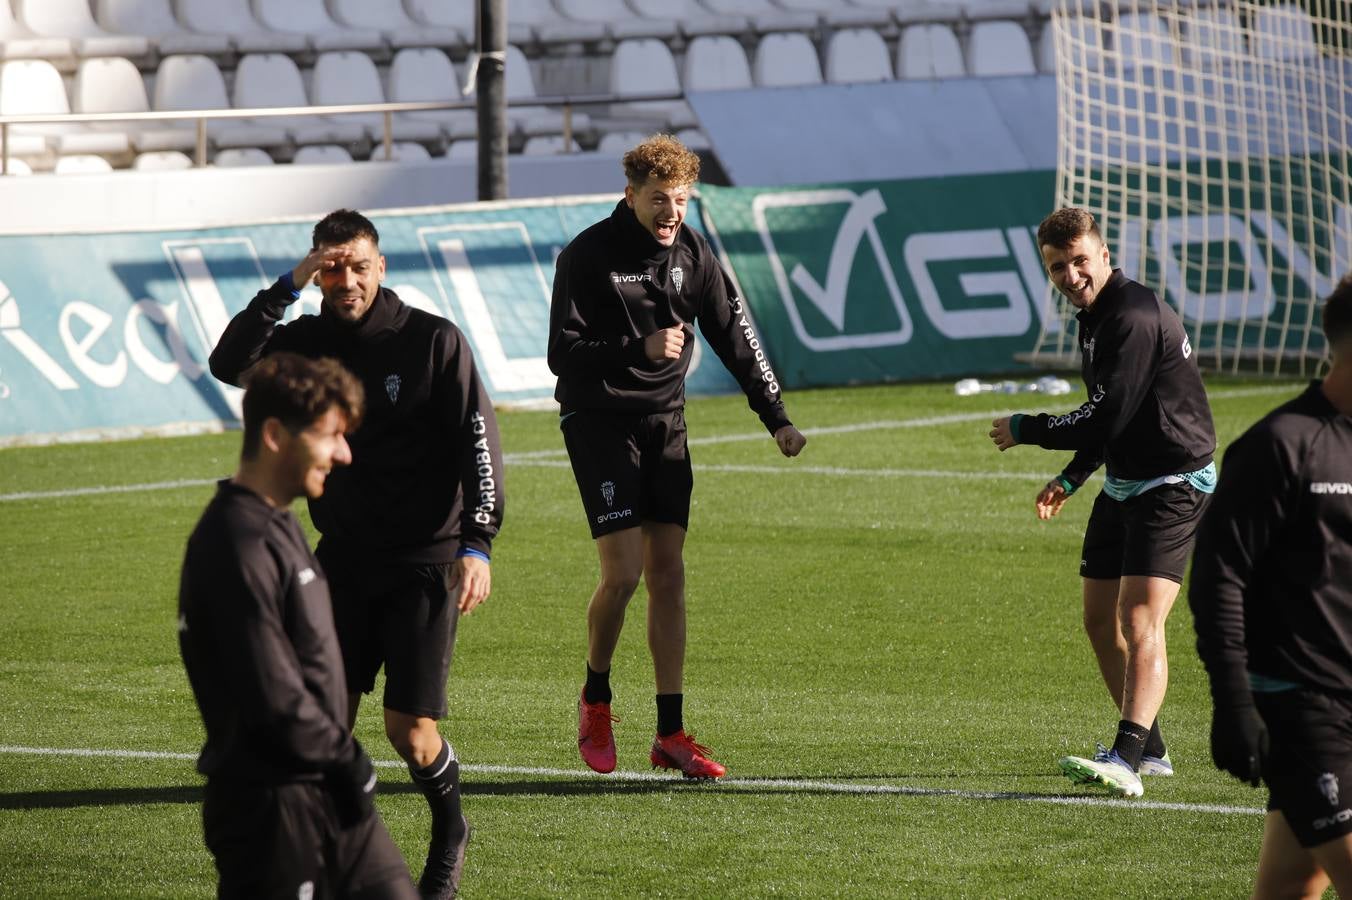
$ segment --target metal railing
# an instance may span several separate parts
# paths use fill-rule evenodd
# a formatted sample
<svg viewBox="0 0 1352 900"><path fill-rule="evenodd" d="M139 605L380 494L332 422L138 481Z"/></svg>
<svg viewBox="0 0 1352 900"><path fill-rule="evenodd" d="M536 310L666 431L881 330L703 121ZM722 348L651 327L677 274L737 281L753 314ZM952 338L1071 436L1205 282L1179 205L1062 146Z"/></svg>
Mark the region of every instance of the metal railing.
<svg viewBox="0 0 1352 900"><path fill-rule="evenodd" d="M383 116L381 143L385 161L393 158L393 117L395 113L449 110L476 110L475 100L448 102L400 102L294 107L242 108L140 112L115 112L72 114L40 114L0 116L0 176L9 174L10 126L34 124L78 124L120 122L193 121L196 129L194 167L205 167L207 163L207 123L214 120L253 119L276 117L308 117L379 113ZM685 100L683 93L655 93L630 95L600 94L564 95L523 98L508 102L508 107L555 107L563 116L562 131L565 153L570 152L573 144L573 111L575 107L630 104L657 101ZM641 115L621 116L621 120L640 119Z"/></svg>

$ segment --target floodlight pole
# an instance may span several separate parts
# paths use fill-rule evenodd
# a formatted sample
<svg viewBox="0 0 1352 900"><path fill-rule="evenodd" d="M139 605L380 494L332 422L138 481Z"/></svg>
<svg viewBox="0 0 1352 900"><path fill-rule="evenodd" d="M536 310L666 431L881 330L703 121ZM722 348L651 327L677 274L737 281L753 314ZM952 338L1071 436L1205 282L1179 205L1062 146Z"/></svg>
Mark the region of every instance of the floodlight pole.
<svg viewBox="0 0 1352 900"><path fill-rule="evenodd" d="M478 129L478 196L480 200L499 200L507 198L507 143L505 77L505 64L507 37L506 0L479 0L477 5L478 17L477 117Z"/></svg>

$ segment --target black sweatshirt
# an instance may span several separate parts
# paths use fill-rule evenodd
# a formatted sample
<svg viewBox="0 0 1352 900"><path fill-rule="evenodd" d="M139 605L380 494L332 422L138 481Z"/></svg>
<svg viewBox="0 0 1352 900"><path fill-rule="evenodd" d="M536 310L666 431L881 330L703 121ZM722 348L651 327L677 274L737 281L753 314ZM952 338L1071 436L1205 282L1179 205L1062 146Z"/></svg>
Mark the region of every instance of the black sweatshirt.
<svg viewBox="0 0 1352 900"><path fill-rule="evenodd" d="M465 336L452 322L405 305L391 290L381 288L366 316L353 326L324 311L278 325L294 296L286 277L260 293L230 322L210 358L210 370L219 380L238 385L242 373L268 353L288 350L309 357L335 357L359 378L366 391L366 411L360 428L350 439L353 463L330 473L323 496L310 502L311 515L327 549L391 562L421 564L451 562L458 545L488 554L503 514L502 459L495 414Z"/></svg>
<svg viewBox="0 0 1352 900"><path fill-rule="evenodd" d="M551 307L548 364L558 378L555 396L564 411L595 410L623 413L656 413L684 407L685 378L695 345L690 328L680 358L652 363L644 354L644 338L660 330L695 322L725 366L739 382L752 407L771 434L790 423L784 410L780 387L746 309L705 238L683 224L672 247L663 246L641 224L623 199L608 218L585 229L566 247L557 260Z"/></svg>
<svg viewBox="0 0 1352 900"><path fill-rule="evenodd" d="M1315 381L1303 394L1275 409L1234 442L1224 454L1218 488L1197 534L1189 595L1198 637L1197 646L1218 703L1248 696L1247 672L1352 697L1352 418L1337 412Z"/></svg>
<svg viewBox="0 0 1352 900"><path fill-rule="evenodd" d="M348 713L345 679L326 580L294 516L288 510L274 508L252 490L223 480L188 541L180 582L179 609L179 647L205 726L206 738L197 769L208 777L267 783L313 780L352 757L356 749L345 725Z"/></svg>
<svg viewBox="0 0 1352 900"><path fill-rule="evenodd" d="M1126 277L1116 268L1090 308L1077 314L1082 376L1090 399L1076 410L1066 414L1025 416L1018 423L1017 441L1048 448L1077 451L1061 476L1077 488L1106 460L1108 475L1121 479L1138 480L1197 471L1211 463L1217 440L1206 394L1188 337L1176 312L1144 286Z"/></svg>

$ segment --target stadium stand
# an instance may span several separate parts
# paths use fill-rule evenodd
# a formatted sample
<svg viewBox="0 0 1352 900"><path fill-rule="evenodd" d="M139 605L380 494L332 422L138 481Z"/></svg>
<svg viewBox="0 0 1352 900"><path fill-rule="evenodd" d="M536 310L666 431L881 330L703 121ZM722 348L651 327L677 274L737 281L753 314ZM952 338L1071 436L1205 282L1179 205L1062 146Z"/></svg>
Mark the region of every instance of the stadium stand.
<svg viewBox="0 0 1352 900"><path fill-rule="evenodd" d="M315 52L334 50L360 50L379 53L387 48L379 31L345 28L336 24L326 11L323 0L253 0L253 9L260 24L271 31L281 33L291 32L304 35Z"/></svg>
<svg viewBox="0 0 1352 900"><path fill-rule="evenodd" d="M616 45L612 58L610 92L622 98L645 94L680 94L682 90L675 60L667 45L657 39L639 38L621 41ZM677 129L696 124L693 114L684 100L648 100L644 101L627 101L611 106L611 114L618 118L652 122L651 127Z"/></svg>
<svg viewBox="0 0 1352 900"><path fill-rule="evenodd" d="M902 79L962 78L966 73L959 42L953 29L947 25L931 23L908 26L903 30L897 52L897 76Z"/></svg>
<svg viewBox="0 0 1352 900"><path fill-rule="evenodd" d="M396 53L388 68L386 78L386 95L390 102L456 102L466 100L461 93L460 82L452 62L441 50L433 48L405 48ZM477 132L477 116L473 109L449 109L408 112L396 115L395 122L431 123L441 132L445 139L453 141L472 138Z"/></svg>
<svg viewBox="0 0 1352 900"><path fill-rule="evenodd" d="M850 28L834 32L827 43L825 55L826 65L825 78L828 83L841 84L892 80L893 76L889 52L883 38L877 31L867 28Z"/></svg>
<svg viewBox="0 0 1352 900"><path fill-rule="evenodd" d="M174 15L170 0L95 0L95 18L100 26L112 33L146 37L159 55L198 53L222 58L233 50L229 35L195 33L188 31Z"/></svg>
<svg viewBox="0 0 1352 900"><path fill-rule="evenodd" d="M148 112L149 104L144 82L139 71L130 60L118 56L82 60L71 82L70 91L71 111L77 113ZM91 130L121 131L127 134L135 149L141 152L191 150L195 145L195 128L166 128L161 122L94 123L89 126Z"/></svg>
<svg viewBox="0 0 1352 900"><path fill-rule="evenodd" d="M14 17L23 27L38 37L69 39L77 55L81 57L102 56L124 56L138 58L149 58L150 42L143 35L118 35L107 32L94 21L88 0L12 0Z"/></svg>
<svg viewBox="0 0 1352 900"><path fill-rule="evenodd" d="M274 164L272 157L262 149L251 147L242 147L224 149L217 153L213 159L213 165L220 167L269 166Z"/></svg>
<svg viewBox="0 0 1352 900"><path fill-rule="evenodd" d="M432 25L416 22L409 16L400 0L330 0L328 7L335 23L346 28L378 32L393 50L422 47L464 47L468 38L460 28L449 25ZM466 6L469 4L446 4L454 6Z"/></svg>
<svg viewBox="0 0 1352 900"><path fill-rule="evenodd" d="M379 73L373 60L366 54L353 51L332 51L318 55L313 68L311 97L315 105L352 105L385 103L386 97ZM442 140L440 127L433 121L403 118L391 122L393 139L404 141L421 141L436 144ZM372 112L341 115L334 118L346 124L364 126L369 137L379 141L383 134L384 114Z"/></svg>
<svg viewBox="0 0 1352 900"><path fill-rule="evenodd" d="M998 21L984 21L973 24L968 40L967 69L972 75L977 77L1031 75L1036 73L1032 50L1027 33L1018 23L1002 20Z"/></svg>
<svg viewBox="0 0 1352 900"><path fill-rule="evenodd" d="M298 148L291 162L296 165L317 164L336 165L349 164L354 161L352 156L345 148L335 145L311 145Z"/></svg>
<svg viewBox="0 0 1352 900"><path fill-rule="evenodd" d="M751 69L744 49L739 41L729 35L700 35L689 42L684 58L683 81L686 91L738 89L747 89L752 87Z"/></svg>
<svg viewBox="0 0 1352 900"><path fill-rule="evenodd" d="M769 33L760 40L753 69L754 82L761 87L787 87L819 84L823 82L821 68L816 49L807 35L798 32Z"/></svg>
<svg viewBox="0 0 1352 900"><path fill-rule="evenodd" d="M139 153L133 162L132 169L140 171L173 171L193 168L193 159L183 152L172 150L165 150Z"/></svg>
<svg viewBox="0 0 1352 900"><path fill-rule="evenodd" d="M234 49L240 53L276 52L283 53L305 53L309 45L304 35L291 32L267 31L253 16L248 0L175 0L177 17L186 28L193 32L228 36Z"/></svg>
<svg viewBox="0 0 1352 900"><path fill-rule="evenodd" d="M112 165L101 156L93 154L72 154L59 157L56 162L54 169L54 174L98 174L109 173L113 171Z"/></svg>

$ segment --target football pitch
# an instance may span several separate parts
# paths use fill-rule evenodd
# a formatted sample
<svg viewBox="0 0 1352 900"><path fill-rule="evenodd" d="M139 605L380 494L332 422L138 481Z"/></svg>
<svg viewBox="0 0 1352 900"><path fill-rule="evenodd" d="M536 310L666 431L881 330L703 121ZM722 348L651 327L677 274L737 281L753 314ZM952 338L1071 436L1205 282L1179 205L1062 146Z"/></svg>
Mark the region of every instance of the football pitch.
<svg viewBox="0 0 1352 900"><path fill-rule="evenodd" d="M494 548L492 597L461 624L444 727L465 767L466 811L474 827L462 897L1237 897L1251 890L1266 795L1213 770L1207 748L1210 702L1184 597L1169 620L1170 689L1160 720L1178 775L1146 780L1144 798L1128 802L1068 784L1055 759L1110 741L1117 719L1080 626L1078 548L1097 478L1050 523L1036 521L1032 498L1069 456L1022 446L1000 455L986 437L991 418L1004 412L1073 409L1080 396L955 396L949 383L791 392L787 409L810 442L799 459L784 460L741 396L693 399L687 410L696 478L686 562L689 621L685 725L730 771L723 783L688 783L648 768L655 713L640 586L613 667L619 770L609 777L591 774L576 755L576 701L583 674L586 602L598 576L596 558L553 412L501 412L507 498L504 528ZM239 434L0 450L0 897L213 897L215 873L201 837L200 721L177 653L176 596L183 543L219 479L233 472ZM426 848L427 808L384 739L377 698L364 702L356 732L381 767L379 810L416 873ZM1304 384L1208 379L1221 446Z"/></svg>

